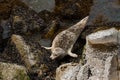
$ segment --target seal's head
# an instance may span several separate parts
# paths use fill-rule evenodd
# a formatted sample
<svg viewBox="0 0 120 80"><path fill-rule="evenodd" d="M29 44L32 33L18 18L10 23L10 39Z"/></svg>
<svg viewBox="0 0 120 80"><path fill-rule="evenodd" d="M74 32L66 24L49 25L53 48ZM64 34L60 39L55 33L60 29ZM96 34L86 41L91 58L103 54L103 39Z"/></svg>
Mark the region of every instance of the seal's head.
<svg viewBox="0 0 120 80"><path fill-rule="evenodd" d="M61 48L57 47L59 48L54 48L52 51L52 53L50 57L51 59L55 59L59 57L60 58L64 57L65 53L65 51Z"/></svg>

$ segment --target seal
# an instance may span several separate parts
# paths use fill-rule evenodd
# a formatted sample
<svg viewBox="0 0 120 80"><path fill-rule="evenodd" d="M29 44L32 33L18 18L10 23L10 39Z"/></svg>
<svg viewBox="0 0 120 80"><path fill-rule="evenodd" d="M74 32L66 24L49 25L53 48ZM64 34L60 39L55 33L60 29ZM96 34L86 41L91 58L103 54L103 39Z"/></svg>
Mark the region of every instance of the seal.
<svg viewBox="0 0 120 80"><path fill-rule="evenodd" d="M80 21L76 24L65 30L59 33L54 39L52 43L52 46L50 47L45 47L46 49L51 50L52 53L51 54L50 58L53 59L59 58L60 59L66 56L67 55L71 56L72 57L77 57L78 55L74 53L71 52L71 51L73 47L73 46L78 38L80 34L85 27L86 23L88 19L88 16L86 17Z"/></svg>

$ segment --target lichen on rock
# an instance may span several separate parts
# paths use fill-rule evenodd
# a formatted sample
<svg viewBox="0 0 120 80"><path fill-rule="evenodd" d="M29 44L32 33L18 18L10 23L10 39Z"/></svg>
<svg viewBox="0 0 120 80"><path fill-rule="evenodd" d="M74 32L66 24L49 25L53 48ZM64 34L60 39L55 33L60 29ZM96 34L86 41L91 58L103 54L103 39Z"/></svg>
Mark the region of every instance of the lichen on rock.
<svg viewBox="0 0 120 80"><path fill-rule="evenodd" d="M0 62L0 79L3 80L30 80L29 76L27 74L27 69L25 67L14 64L12 64Z"/></svg>

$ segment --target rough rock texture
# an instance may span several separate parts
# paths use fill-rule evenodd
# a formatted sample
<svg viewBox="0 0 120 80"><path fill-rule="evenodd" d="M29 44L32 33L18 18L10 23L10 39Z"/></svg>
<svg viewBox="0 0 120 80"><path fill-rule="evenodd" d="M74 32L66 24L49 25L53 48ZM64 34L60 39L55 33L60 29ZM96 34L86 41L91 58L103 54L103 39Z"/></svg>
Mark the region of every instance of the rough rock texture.
<svg viewBox="0 0 120 80"><path fill-rule="evenodd" d="M35 65L36 65L38 58L37 56L35 60L35 58L34 54L30 52L30 48L25 42L21 36L17 35L12 35L12 38L11 36L12 42L16 45L16 49L17 48L19 52L22 57L23 61L25 61L25 64L28 69ZM40 55L35 55L38 56Z"/></svg>
<svg viewBox="0 0 120 80"><path fill-rule="evenodd" d="M7 0L1 0L0 3L0 19L3 18L1 19L5 19L9 18L11 10L11 6L12 7L15 0L9 0L11 1Z"/></svg>
<svg viewBox="0 0 120 80"><path fill-rule="evenodd" d="M67 64L60 66L57 70L56 77L57 79L55 80L68 80L66 79L71 80L118 80L120 79L119 74L120 74L119 65L119 56L118 58L119 52L120 47L119 49L118 39L120 38L118 38L119 34L118 30L114 28L110 28L110 29L99 31L95 33L93 33L87 36L86 40L86 44L84 50L83 55L85 55L85 57L83 61L84 61L84 65L79 66L80 65L80 63L75 66L72 66L71 68L71 64ZM78 69L77 67L78 65L79 67ZM109 39L109 40L106 39L110 38ZM74 73L76 75L73 75ZM92 37L95 36L97 37ZM71 73L72 75L70 75ZM71 71L73 72L70 72Z"/></svg>
<svg viewBox="0 0 120 80"><path fill-rule="evenodd" d="M120 3L119 5L120 1L118 0L109 0L111 1L107 0L94 0L94 4L91 8L90 15L89 15L90 17L89 18L86 26L87 26L84 30L82 34L83 39L84 38L88 35L92 33L97 31L102 30L108 29L112 27L115 27L120 29L120 14L119 16L120 12Z"/></svg>
<svg viewBox="0 0 120 80"><path fill-rule="evenodd" d="M82 65L81 68L80 67L79 71L77 75L76 74L77 80L87 80L89 78L90 74L89 75L90 71L89 73L89 67L86 63L83 67Z"/></svg>
<svg viewBox="0 0 120 80"><path fill-rule="evenodd" d="M102 23L113 22L119 22L120 20L120 14L119 16L120 12L120 9L119 11L120 7L119 0L109 0L111 1L107 0L94 0L94 5L91 10L90 14L91 18L90 16L89 20L87 24L89 25L93 25Z"/></svg>
<svg viewBox="0 0 120 80"><path fill-rule="evenodd" d="M88 79L89 80L97 80L95 79L104 80L118 80L118 73L117 69L118 65L117 66L118 62L118 59L117 61L118 56L117 56L119 53L118 46L118 42L116 45L116 39L117 41L118 39L116 36L115 40L116 38L115 42L114 40L114 36L108 35L110 36L97 38L96 39L95 45L93 42L93 44L91 43L90 42L92 38L89 41L89 39L90 37L94 35L94 36L96 35L103 36L107 34L103 33L105 34L101 34L99 33L106 32L111 34L115 34L113 32L114 30L116 34L118 37L118 31L117 31L114 29L109 29L107 30L102 30L104 31L94 33L88 36L89 37L88 39L87 37L87 42L84 53L86 55L85 57L86 63L89 67L90 73L91 74ZM109 37L112 37L109 39L113 40L113 41L112 41L109 43L108 44L109 40L105 41L104 40L107 40L105 39ZM102 42L103 41L103 43L99 44L99 42ZM98 43L97 45L97 41L98 39ZM80 78L79 78L80 80L82 79ZM94 37L93 40L94 42ZM100 40L102 41L99 41Z"/></svg>
<svg viewBox="0 0 120 80"><path fill-rule="evenodd" d="M27 4L25 5L27 5L38 13L43 10L53 11L55 7L55 0L33 0L35 1L31 0L21 0Z"/></svg>
<svg viewBox="0 0 120 80"><path fill-rule="evenodd" d="M42 48L39 42L38 37L40 37L35 35L31 36L27 36L26 38L26 36L14 35L16 34L12 35L11 40L13 41L11 41L15 46L15 51L16 49L18 50L18 54L20 54L22 61L23 59L24 64L28 70L31 74L31 75L33 74L37 74L37 75L33 77L39 77L39 79L45 79L45 78L49 79L53 79L54 73L54 71L58 64L57 65L56 61L52 61L49 57L50 56L49 52ZM30 40L28 39L31 38Z"/></svg>
<svg viewBox="0 0 120 80"><path fill-rule="evenodd" d="M39 32L45 28L46 28L44 20L39 17L37 13L36 13L25 5L24 6L21 2L21 4L14 5L11 11L11 15L12 25L13 33L20 34L32 34L32 32L38 32L39 30Z"/></svg>
<svg viewBox="0 0 120 80"><path fill-rule="evenodd" d="M56 0L56 4L55 13L58 15L60 15L65 18L73 18L71 19L75 18L73 19L79 19L83 18L89 14L90 10L90 8L93 4L93 0Z"/></svg>
<svg viewBox="0 0 120 80"><path fill-rule="evenodd" d="M87 40L92 44L105 44L108 43L106 44L110 43L117 44L118 42L118 38L117 40L118 34L118 30L114 29L116 28L110 28L112 29L99 31L96 33L94 33L87 37Z"/></svg>
<svg viewBox="0 0 120 80"><path fill-rule="evenodd" d="M81 66L79 63L79 65L76 63L69 63L61 65L58 69L57 67L56 74L56 80L76 80L76 75L77 75L79 70Z"/></svg>
<svg viewBox="0 0 120 80"><path fill-rule="evenodd" d="M14 64L4 63L0 62L0 79L3 80L30 80L29 76L27 75L27 71L25 67Z"/></svg>

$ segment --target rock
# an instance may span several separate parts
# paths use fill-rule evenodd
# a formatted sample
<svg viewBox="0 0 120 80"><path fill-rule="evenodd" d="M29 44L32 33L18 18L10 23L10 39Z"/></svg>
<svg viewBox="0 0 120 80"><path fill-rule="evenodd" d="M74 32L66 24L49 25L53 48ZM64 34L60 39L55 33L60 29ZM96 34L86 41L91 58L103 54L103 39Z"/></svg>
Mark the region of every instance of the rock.
<svg viewBox="0 0 120 80"><path fill-rule="evenodd" d="M120 29L120 18L119 13L120 15L120 11L119 8L120 10L119 0L110 0L112 1L104 0L105 1L99 0L94 0L94 3L92 7L91 6L91 10L89 16L90 16L89 18L86 26L87 26L84 30L82 34L82 38L84 38L88 35L94 32L101 30L109 29L110 28L115 27L119 29Z"/></svg>
<svg viewBox="0 0 120 80"><path fill-rule="evenodd" d="M119 8L120 9L119 1L117 0L110 0L112 1L104 0L105 1L98 0L94 0L94 4L91 9L90 16L90 17L87 24L89 25L93 25L102 23L113 22L119 22L120 20L120 15L119 17L120 12Z"/></svg>
<svg viewBox="0 0 120 80"><path fill-rule="evenodd" d="M117 30L114 28L110 28L110 29L99 31L95 33L91 34L89 34L91 35L86 38L91 44L109 44L107 43L117 44L118 40L117 38L118 36L118 30Z"/></svg>
<svg viewBox="0 0 120 80"><path fill-rule="evenodd" d="M55 14L60 15L64 18L67 18L74 19L72 18L77 19L81 19L85 17L89 14L90 10L91 5L92 7L93 1L94 0L59 0L61 1L57 0L56 1Z"/></svg>
<svg viewBox="0 0 120 80"><path fill-rule="evenodd" d="M82 65L80 65L76 63L69 63L61 65L58 69L57 67L56 74L56 80L76 80L76 75L77 75L79 70L81 66Z"/></svg>
<svg viewBox="0 0 120 80"><path fill-rule="evenodd" d="M12 27L13 33L18 34L27 34L25 35L29 34L32 34L34 32L40 32L47 27L46 26L46 25L43 19L40 18L37 13L32 10L23 3L21 2L19 2L19 4L14 5L11 11L11 17L10 17L12 20Z"/></svg>
<svg viewBox="0 0 120 80"><path fill-rule="evenodd" d="M43 0L45 1L41 0L34 0L36 1L30 0L22 0L23 2L27 4L30 8L34 10L38 13L43 10L47 10L52 12L54 10L55 6L55 0Z"/></svg>
<svg viewBox="0 0 120 80"><path fill-rule="evenodd" d="M118 75L117 68L118 60L117 62L118 55L117 57L119 50L118 45L118 41L116 40L118 40L118 31L113 28L109 29L97 32L89 35L86 40L87 40L86 47L85 45L85 50L83 54L85 54L85 61L86 61L85 65L86 65L86 63L89 68L90 76L89 75L87 80L97 80L95 79L102 80L118 80ZM100 35L99 37L95 38L92 36L97 36L95 35ZM108 38L112 40L111 41L109 40L104 39L104 38ZM112 38L114 37L112 36L111 35L117 36L117 37L115 37L116 39ZM106 35L106 33L107 35L110 30L110 34L105 37ZM101 36L101 33L105 33L103 34ZM117 43L115 44L112 43ZM115 30L115 34L114 32ZM95 43L94 41L95 39ZM103 44L100 44L101 43Z"/></svg>
<svg viewBox="0 0 120 80"><path fill-rule="evenodd" d="M12 64L0 62L0 79L3 80L30 80L29 76L27 75L27 71L25 67L14 64Z"/></svg>
<svg viewBox="0 0 120 80"><path fill-rule="evenodd" d="M58 30L59 26L59 24L57 20L52 20L51 24L50 22L48 29L47 27L48 31L45 35L45 38L52 38L57 30Z"/></svg>
<svg viewBox="0 0 120 80"><path fill-rule="evenodd" d="M20 54L22 61L23 59L24 64L28 70L31 75L32 77L33 75L33 80L34 80L36 76L38 78L39 76L39 79L44 80L45 78L49 79L53 79L53 76L56 74L54 73L56 68L58 65L58 63L57 62L52 60L48 57L50 57L50 52L49 52L43 48L41 46L39 42L39 37L40 33L38 36L36 34L27 36L23 36L17 35L13 34L15 35L12 35L11 39L11 43L14 43L12 44L16 46L13 47L15 47L14 49L19 51L16 53ZM35 77L34 74L37 74Z"/></svg>
<svg viewBox="0 0 120 80"><path fill-rule="evenodd" d="M12 8L11 9L13 2L16 0L7 1L9 0L1 0L0 3L0 19L5 19L9 18L10 14L10 12Z"/></svg>
<svg viewBox="0 0 120 80"><path fill-rule="evenodd" d="M119 76L118 69L117 70L119 63L118 62L118 58L117 60L118 56L110 56L112 57L108 57L106 60L105 65L104 76L104 80L119 80Z"/></svg>
<svg viewBox="0 0 120 80"><path fill-rule="evenodd" d="M36 60L34 54L30 52L30 47L27 45L22 37L18 35L12 35L11 40L12 38L12 42L16 45L16 47L18 50L21 56L24 61L27 68L29 69L33 66L36 65L37 61L36 63L37 58Z"/></svg>
<svg viewBox="0 0 120 80"><path fill-rule="evenodd" d="M77 80L87 80L88 79L90 74L89 69L89 65L85 64L83 67L82 65L77 75L75 76L77 76Z"/></svg>

